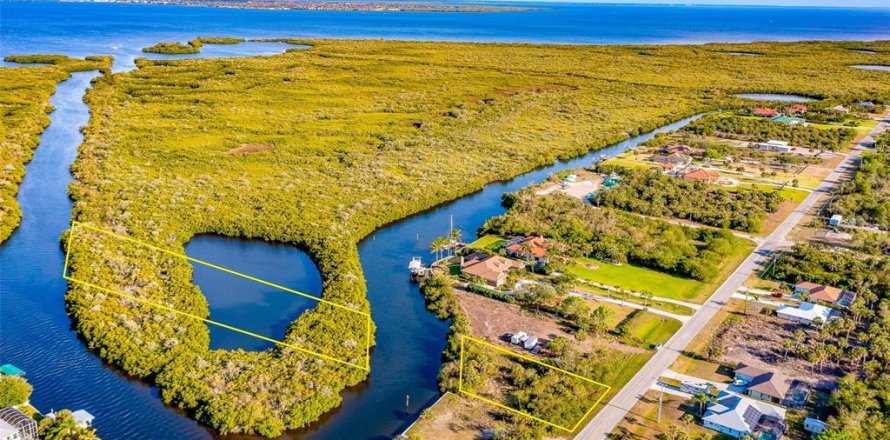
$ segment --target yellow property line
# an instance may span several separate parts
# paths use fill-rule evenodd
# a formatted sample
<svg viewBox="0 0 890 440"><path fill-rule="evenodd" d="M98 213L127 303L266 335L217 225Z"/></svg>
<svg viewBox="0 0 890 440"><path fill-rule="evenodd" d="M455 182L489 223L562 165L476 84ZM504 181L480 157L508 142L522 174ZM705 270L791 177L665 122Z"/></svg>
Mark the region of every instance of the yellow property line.
<svg viewBox="0 0 890 440"><path fill-rule="evenodd" d="M90 287L162 309L206 323L230 330L305 353L317 356L323 359L336 362L370 372L370 355L371 317L370 313L360 311L319 298L232 270L155 246L124 236L100 229L78 222L72 222L72 226L68 237L65 261L63 268L62 278L69 281L82 284ZM91 230L151 248L162 252L207 266L237 276L275 288L329 304L366 317L366 365L364 366L345 361L303 348L240 328L205 318L167 306L163 304L116 291L68 276L68 268L75 229L78 225Z"/></svg>
<svg viewBox="0 0 890 440"><path fill-rule="evenodd" d="M510 350L502 348L483 340L469 336L461 335L461 344L459 374L459 393L465 394L469 396L512 412L567 432L574 432L611 390L611 386L604 384L568 371L542 362L528 356L522 355ZM464 353L465 341L468 339L477 343L523 360L531 362L571 376L605 388L606 389L597 399L585 413L574 425L572 428L567 428L542 419L516 409L467 391L462 389L463 373Z"/></svg>

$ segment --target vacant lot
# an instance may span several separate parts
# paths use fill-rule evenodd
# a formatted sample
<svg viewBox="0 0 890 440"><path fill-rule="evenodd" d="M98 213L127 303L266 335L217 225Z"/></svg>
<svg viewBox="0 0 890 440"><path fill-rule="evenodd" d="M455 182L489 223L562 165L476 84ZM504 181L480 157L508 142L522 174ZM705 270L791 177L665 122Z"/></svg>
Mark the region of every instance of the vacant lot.
<svg viewBox="0 0 890 440"><path fill-rule="evenodd" d="M575 347L582 351L589 351L595 347L604 347L614 350L630 353L644 353L641 349L624 345L602 338L589 337L580 342L575 338L573 329L559 320L547 314L524 311L519 306L488 298L472 293L456 290L456 295L461 307L469 320L474 335L495 344L522 352L520 348L509 343L509 336L519 331L523 331L530 335L537 336L542 344L559 336L570 339Z"/></svg>
<svg viewBox="0 0 890 440"><path fill-rule="evenodd" d="M655 314L647 310L643 310L630 319L626 324L629 330L628 335L646 345L664 344L682 325L681 321Z"/></svg>
<svg viewBox="0 0 890 440"><path fill-rule="evenodd" d="M657 422L659 409L659 392L651 390L646 392L612 433L615 438L626 440L651 440L667 433L671 425L676 426L681 432L685 432L693 439L698 439L705 435L716 435L716 432L705 428L697 424L697 422L687 424L682 419L684 414L688 413L698 416L698 409L686 399L666 393L661 397L661 422Z"/></svg>
<svg viewBox="0 0 890 440"><path fill-rule="evenodd" d="M794 355L794 347L788 348L783 347L784 341L796 341L795 347L800 344L816 344L816 331L773 317L760 314L751 314L729 326L720 337L723 355L719 360L723 363L735 364L740 363L766 369L782 371L787 376L806 381L814 385L829 385L850 372L826 362L821 367ZM798 330L806 331L808 340L796 340L795 334Z"/></svg>
<svg viewBox="0 0 890 440"><path fill-rule="evenodd" d="M588 281L595 282L641 293L648 292L656 296L696 302L706 284L699 281L672 275L630 264L616 265L589 258L587 259L577 259L578 264L568 267L569 273Z"/></svg>

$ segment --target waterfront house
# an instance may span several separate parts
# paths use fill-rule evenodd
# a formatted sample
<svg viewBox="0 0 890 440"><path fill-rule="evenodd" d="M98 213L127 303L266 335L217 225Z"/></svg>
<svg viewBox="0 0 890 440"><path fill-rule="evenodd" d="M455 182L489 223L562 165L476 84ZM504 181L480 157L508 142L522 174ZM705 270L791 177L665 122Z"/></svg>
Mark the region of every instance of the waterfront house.
<svg viewBox="0 0 890 440"><path fill-rule="evenodd" d="M692 158L689 156L680 152L675 152L670 154L662 154L653 156L650 160L656 163L664 165L668 165L673 167L689 165L692 161Z"/></svg>
<svg viewBox="0 0 890 440"><path fill-rule="evenodd" d="M786 111L790 114L804 114L807 112L808 108L806 105L800 104L792 104L786 108Z"/></svg>
<svg viewBox="0 0 890 440"><path fill-rule="evenodd" d="M692 182L693 181L700 181L708 183L712 183L721 177L720 176L719 172L714 171L705 169L698 168L687 172L683 175L683 180Z"/></svg>
<svg viewBox="0 0 890 440"><path fill-rule="evenodd" d="M35 420L16 408L12 407L0 408L0 440L39 440L37 430L37 423Z"/></svg>
<svg viewBox="0 0 890 440"><path fill-rule="evenodd" d="M691 156L700 156L704 154L705 150L701 148L697 148L689 146L690 145L681 144L677 145L669 146L666 150L667 154L679 153Z"/></svg>
<svg viewBox="0 0 890 440"><path fill-rule="evenodd" d="M710 403L702 419L703 426L735 438L742 438L746 436L751 436L755 438L781 438L785 430L785 410L781 408L743 396L726 392L722 392L715 403Z"/></svg>
<svg viewBox="0 0 890 440"><path fill-rule="evenodd" d="M770 108L755 108L752 113L756 116L767 117L772 117L777 116L780 114L777 110Z"/></svg>
<svg viewBox="0 0 890 440"><path fill-rule="evenodd" d="M494 287L500 287L506 282L509 271L523 268L524 264L514 260L500 256L481 253L474 253L462 258L461 267L461 273L482 279L488 285Z"/></svg>
<svg viewBox="0 0 890 440"><path fill-rule="evenodd" d="M747 365L740 364L735 371L735 379L746 383L747 388L746 394L759 399L766 400L775 403L782 403L785 399L788 392L791 387L791 381L785 376L778 372L774 372Z"/></svg>
<svg viewBox="0 0 890 440"><path fill-rule="evenodd" d="M770 151L784 153L790 153L792 150L792 148L787 141L771 140L765 142L760 142L756 144L757 148L762 151Z"/></svg>
<svg viewBox="0 0 890 440"><path fill-rule="evenodd" d="M786 124L793 125L802 124L806 122L803 118L781 115L770 118L773 122Z"/></svg>
<svg viewBox="0 0 890 440"><path fill-rule="evenodd" d="M829 110L840 113L849 113L849 109L846 107L842 105L839 104L830 108L829 109Z"/></svg>
<svg viewBox="0 0 890 440"><path fill-rule="evenodd" d="M796 306L784 305L779 308L776 313L779 318L802 324L813 326L820 326L827 322L833 317L832 309L821 305L806 302Z"/></svg>
<svg viewBox="0 0 890 440"><path fill-rule="evenodd" d="M547 255L546 242L544 238L539 236L529 236L508 242L505 248L509 255L539 264L545 264L547 260Z"/></svg>
<svg viewBox="0 0 890 440"><path fill-rule="evenodd" d="M795 294L806 295L809 300L814 300L826 303L838 305L846 307L852 304L853 301L857 295L853 292L834 287L806 281L795 284Z"/></svg>

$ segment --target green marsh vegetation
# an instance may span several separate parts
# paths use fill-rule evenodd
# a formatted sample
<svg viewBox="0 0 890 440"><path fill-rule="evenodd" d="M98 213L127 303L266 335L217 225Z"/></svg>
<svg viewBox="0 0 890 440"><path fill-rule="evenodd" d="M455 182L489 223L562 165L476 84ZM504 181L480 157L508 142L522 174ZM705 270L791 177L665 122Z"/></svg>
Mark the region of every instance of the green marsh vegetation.
<svg viewBox="0 0 890 440"><path fill-rule="evenodd" d="M6 240L21 221L21 211L16 199L17 192L25 173L25 166L30 160L39 142L39 137L50 121L48 115L53 109L50 103L50 97L55 91L58 83L68 78L72 72L92 70L109 70L111 57L90 57L80 60L58 55L16 55L5 57L6 61L27 64L38 63L46 66L24 67L0 67L0 111L2 115L0 126L0 202L0 243Z"/></svg>
<svg viewBox="0 0 890 440"><path fill-rule="evenodd" d="M323 297L368 312L365 287L356 242L383 225L560 158L568 158L699 112L741 103L731 95L740 92L786 92L828 97L890 101L890 84L875 72L848 69L847 65L876 59L829 43L622 47L433 43L377 41L298 41L313 47L270 57L139 62L140 69L97 82L87 96L93 115L73 170L77 181L70 187L76 220L179 252L194 234L208 233L273 240L301 246L313 257L323 277ZM198 419L225 433L250 432L272 436L310 423L340 403L339 391L366 378L366 372L282 348L259 352L209 350L206 324L74 284L66 297L69 310L91 348L132 375L155 380L164 399L186 409ZM145 250L95 242L95 248L78 245L72 255L71 275L141 295L166 294L165 301L206 318L206 302L191 282L188 262L161 258ZM348 322L322 307L296 318L284 339L345 356L359 355L354 328L324 324ZM688 233L652 225L651 232L682 238L680 247L691 251ZM737 57L720 53L737 50L762 51L761 57ZM696 246L692 262L672 264L690 269L702 261ZM256 144L268 146L240 154L226 154ZM697 276L708 277L709 268L702 264Z"/></svg>
<svg viewBox="0 0 890 440"><path fill-rule="evenodd" d="M245 41L245 39L228 37L198 37L183 44L179 42L161 42L151 46L143 48L142 52L148 53L171 54L194 54L199 53L204 44L237 44Z"/></svg>

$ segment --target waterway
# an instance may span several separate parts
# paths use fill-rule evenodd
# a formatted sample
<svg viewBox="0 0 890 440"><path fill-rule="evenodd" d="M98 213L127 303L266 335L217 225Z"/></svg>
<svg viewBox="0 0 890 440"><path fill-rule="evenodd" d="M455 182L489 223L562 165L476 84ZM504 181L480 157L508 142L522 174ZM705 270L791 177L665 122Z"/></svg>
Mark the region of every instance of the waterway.
<svg viewBox="0 0 890 440"><path fill-rule="evenodd" d="M734 95L737 97L754 100L767 101L790 102L808 102L815 101L815 99L810 97L800 95L788 94L755 93L746 93Z"/></svg>
<svg viewBox="0 0 890 440"><path fill-rule="evenodd" d="M885 71L890 72L890 65L852 65L849 67L862 70L868 70Z"/></svg>

